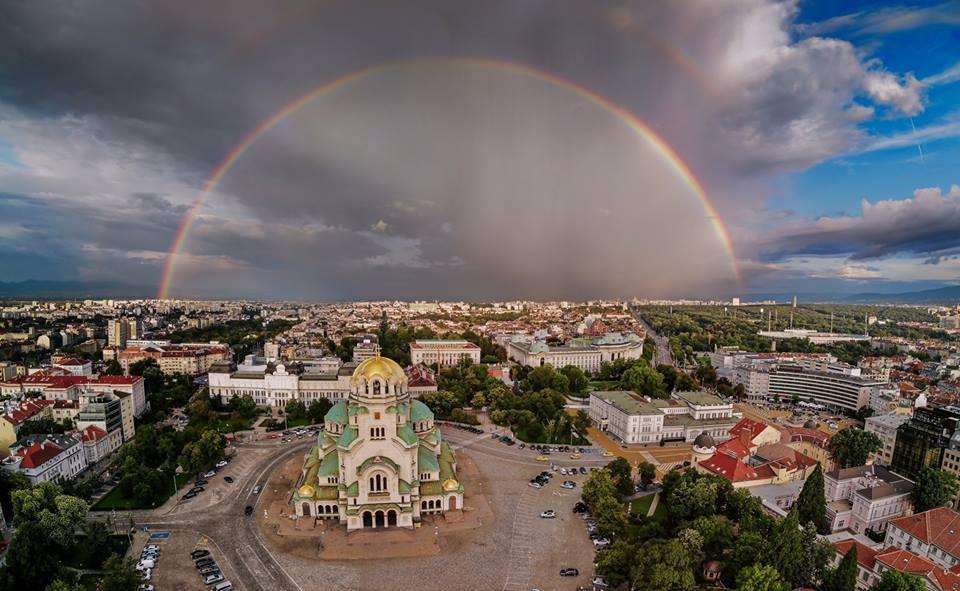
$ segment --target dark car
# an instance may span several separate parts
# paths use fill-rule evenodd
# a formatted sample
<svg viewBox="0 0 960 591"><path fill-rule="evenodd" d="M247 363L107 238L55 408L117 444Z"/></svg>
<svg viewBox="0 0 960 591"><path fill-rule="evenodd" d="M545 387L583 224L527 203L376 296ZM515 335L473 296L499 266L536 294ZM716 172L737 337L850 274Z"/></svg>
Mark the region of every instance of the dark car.
<svg viewBox="0 0 960 591"><path fill-rule="evenodd" d="M203 486L209 483L208 482L208 481L202 478L197 480L196 479L195 486Z"/></svg>
<svg viewBox="0 0 960 591"><path fill-rule="evenodd" d="M215 562L212 558L206 557L198 560L195 563L198 570L215 564Z"/></svg>
<svg viewBox="0 0 960 591"><path fill-rule="evenodd" d="M190 555L192 559L197 560L206 557L210 555L209 551L205 549L199 549L192 551Z"/></svg>
<svg viewBox="0 0 960 591"><path fill-rule="evenodd" d="M229 476L225 476L227 477L224 477L224 481L228 483L233 483L233 478Z"/></svg>
<svg viewBox="0 0 960 591"><path fill-rule="evenodd" d="M574 577L579 576L579 570L575 568L565 568L560 570L560 576L569 577Z"/></svg>
<svg viewBox="0 0 960 591"><path fill-rule="evenodd" d="M191 488L189 492L197 494L204 491L205 490L203 486L196 486L192 488Z"/></svg>
<svg viewBox="0 0 960 591"><path fill-rule="evenodd" d="M252 515L254 509L253 506L247 505L249 506L246 506L244 511L245 515L249 516Z"/></svg>
<svg viewBox="0 0 960 591"><path fill-rule="evenodd" d="M579 470L580 474L587 474L588 472L587 468L585 467L580 467Z"/></svg>
<svg viewBox="0 0 960 591"><path fill-rule="evenodd" d="M190 500L197 496L198 493L191 491L187 493L182 497L182 500Z"/></svg>
<svg viewBox="0 0 960 591"><path fill-rule="evenodd" d="M587 508L586 504L584 502L580 501L575 504L573 508L573 512L576 513L582 513L586 512Z"/></svg>

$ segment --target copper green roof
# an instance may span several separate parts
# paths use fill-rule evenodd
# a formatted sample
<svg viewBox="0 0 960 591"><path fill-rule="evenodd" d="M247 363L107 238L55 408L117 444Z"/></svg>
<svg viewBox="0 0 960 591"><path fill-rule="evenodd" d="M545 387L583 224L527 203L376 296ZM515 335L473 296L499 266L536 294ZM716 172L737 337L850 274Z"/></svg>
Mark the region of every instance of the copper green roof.
<svg viewBox="0 0 960 591"><path fill-rule="evenodd" d="M357 467L357 474L360 474L372 464L377 463L383 463L388 465L395 471L399 471L399 465L388 457L382 456L373 456L366 459L361 465Z"/></svg>
<svg viewBox="0 0 960 591"><path fill-rule="evenodd" d="M346 489L346 493L348 497L357 497L359 490L359 482L355 481L349 485Z"/></svg>
<svg viewBox="0 0 960 591"><path fill-rule="evenodd" d="M354 441L358 438L358 432L357 427L347 426L344 430L337 443L338 446L347 447Z"/></svg>
<svg viewBox="0 0 960 591"><path fill-rule="evenodd" d="M354 404L348 407L348 412L350 416L353 416L363 414L369 414L369 409L363 406Z"/></svg>
<svg viewBox="0 0 960 591"><path fill-rule="evenodd" d="M338 497L338 490L336 485L332 485L330 486L324 486L318 487L315 497L318 500L336 500Z"/></svg>
<svg viewBox="0 0 960 591"><path fill-rule="evenodd" d="M319 474L322 476L331 476L339 473L339 458L337 449L333 449L325 455L320 465Z"/></svg>
<svg viewBox="0 0 960 591"><path fill-rule="evenodd" d="M331 408L326 414L324 418L325 422L332 423L346 424L348 422L346 401L339 401L331 407Z"/></svg>
<svg viewBox="0 0 960 591"><path fill-rule="evenodd" d="M428 471L437 472L441 469L435 452L424 445L420 445L418 449L418 464L420 472Z"/></svg>
<svg viewBox="0 0 960 591"><path fill-rule="evenodd" d="M406 444L411 445L417 443L418 439L417 435L413 431L409 424L405 424L397 428L398 435Z"/></svg>
<svg viewBox="0 0 960 591"><path fill-rule="evenodd" d="M426 496L439 495L443 493L442 485L440 481L429 481L425 482L422 482L420 486L420 492L421 496Z"/></svg>
<svg viewBox="0 0 960 591"><path fill-rule="evenodd" d="M319 451L317 447L312 447L305 456L303 468L307 469L318 463L319 463Z"/></svg>
<svg viewBox="0 0 960 591"><path fill-rule="evenodd" d="M456 479L456 473L454 468L456 461L454 453L448 444L445 441L441 446L441 452L439 458L439 462L440 482L444 481L448 479Z"/></svg>
<svg viewBox="0 0 960 591"><path fill-rule="evenodd" d="M434 414L427 405L419 400L413 400L412 403L410 418L411 421L430 420L434 419Z"/></svg>

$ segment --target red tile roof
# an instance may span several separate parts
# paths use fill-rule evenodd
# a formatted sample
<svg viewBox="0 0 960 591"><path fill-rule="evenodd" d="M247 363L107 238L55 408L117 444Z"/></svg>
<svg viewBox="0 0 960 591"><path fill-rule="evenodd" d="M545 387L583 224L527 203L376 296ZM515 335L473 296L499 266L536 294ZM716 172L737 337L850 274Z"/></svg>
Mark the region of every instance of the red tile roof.
<svg viewBox="0 0 960 591"><path fill-rule="evenodd" d="M91 383L100 384L123 385L132 385L144 380L141 376L125 376L105 375L101 375L91 381Z"/></svg>
<svg viewBox="0 0 960 591"><path fill-rule="evenodd" d="M850 549L855 545L857 549L857 560L860 565L869 570L874 570L875 560L878 551L860 542L853 539L848 539L834 543L834 547L839 554L845 556Z"/></svg>
<svg viewBox="0 0 960 591"><path fill-rule="evenodd" d="M94 425L90 425L82 431L82 441L86 442L89 441L97 441L106 437L109 434L104 430Z"/></svg>
<svg viewBox="0 0 960 591"><path fill-rule="evenodd" d="M921 541L938 547L954 556L960 556L960 513L945 507L940 507L924 512L891 520L890 524L895 526Z"/></svg>
<svg viewBox="0 0 960 591"><path fill-rule="evenodd" d="M35 444L28 447L19 449L16 454L23 458L21 462L20 466L26 468L37 468L58 455L65 450L55 444L49 441Z"/></svg>
<svg viewBox="0 0 960 591"><path fill-rule="evenodd" d="M735 438L740 436L740 432L744 430L748 430L750 434L750 439L751 441L763 432L770 425L747 418L743 418L733 427L729 431L730 435Z"/></svg>

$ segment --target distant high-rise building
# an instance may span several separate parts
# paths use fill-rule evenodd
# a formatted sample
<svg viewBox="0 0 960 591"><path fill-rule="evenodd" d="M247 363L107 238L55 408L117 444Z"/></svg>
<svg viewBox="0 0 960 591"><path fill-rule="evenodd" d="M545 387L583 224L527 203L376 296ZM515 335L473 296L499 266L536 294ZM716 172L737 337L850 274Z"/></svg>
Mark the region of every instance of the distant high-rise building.
<svg viewBox="0 0 960 591"><path fill-rule="evenodd" d="M128 325L128 339L133 340L144 338L142 322L140 318L136 317L126 318Z"/></svg>
<svg viewBox="0 0 960 591"><path fill-rule="evenodd" d="M795 294L792 299L792 307L795 308L797 307L797 297Z"/></svg>
<svg viewBox="0 0 960 591"><path fill-rule="evenodd" d="M130 325L127 318L117 318L108 320L107 334L108 346L112 346L121 348L125 348L128 340L130 339Z"/></svg>

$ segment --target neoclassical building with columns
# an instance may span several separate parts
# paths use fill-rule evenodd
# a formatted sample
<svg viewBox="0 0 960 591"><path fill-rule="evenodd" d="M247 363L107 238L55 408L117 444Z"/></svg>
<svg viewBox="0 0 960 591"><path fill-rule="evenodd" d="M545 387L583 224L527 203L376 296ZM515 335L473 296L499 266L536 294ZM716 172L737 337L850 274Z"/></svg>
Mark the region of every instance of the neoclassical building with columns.
<svg viewBox="0 0 960 591"><path fill-rule="evenodd" d="M408 396L406 372L395 362L378 354L359 363L352 376L348 399L337 402L326 415L324 430L319 434L317 444L305 456L300 480L291 500L298 516L337 520L346 525L348 531L371 528L400 527L412 528L425 515L463 509L463 487L457 479L455 454L434 424L434 415L425 404Z"/></svg>

